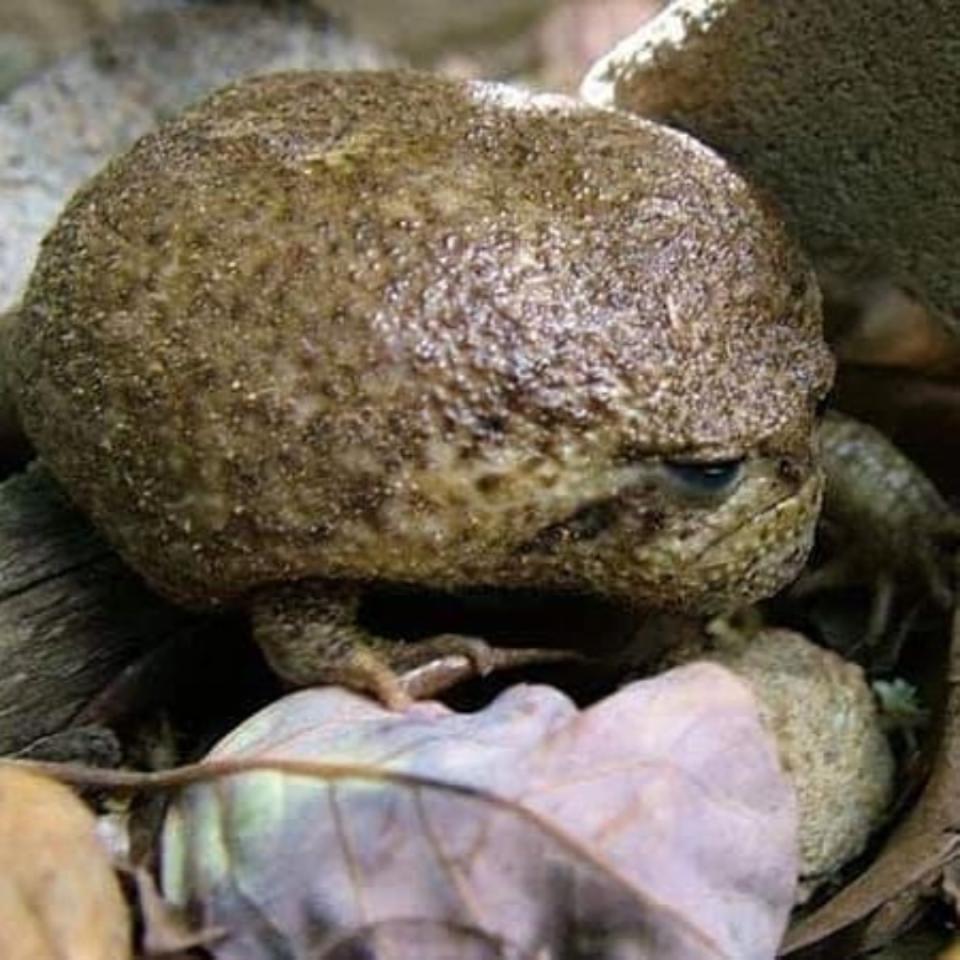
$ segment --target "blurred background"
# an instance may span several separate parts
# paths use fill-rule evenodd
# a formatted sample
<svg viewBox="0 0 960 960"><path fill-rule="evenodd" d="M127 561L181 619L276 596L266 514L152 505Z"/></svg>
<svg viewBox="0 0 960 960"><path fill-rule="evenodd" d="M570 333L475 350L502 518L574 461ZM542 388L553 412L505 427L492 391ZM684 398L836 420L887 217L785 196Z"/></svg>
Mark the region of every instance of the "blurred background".
<svg viewBox="0 0 960 960"><path fill-rule="evenodd" d="M293 8L309 8L333 21L340 30L367 41L415 65L488 76L523 76L556 88L573 89L585 66L616 39L630 33L662 5L661 0L456 0L267 0L255 5L281 14ZM8 90L25 76L78 47L106 29L130 17L150 11L190 11L199 7L255 6L239 0L30 0L0 0L0 92Z"/></svg>

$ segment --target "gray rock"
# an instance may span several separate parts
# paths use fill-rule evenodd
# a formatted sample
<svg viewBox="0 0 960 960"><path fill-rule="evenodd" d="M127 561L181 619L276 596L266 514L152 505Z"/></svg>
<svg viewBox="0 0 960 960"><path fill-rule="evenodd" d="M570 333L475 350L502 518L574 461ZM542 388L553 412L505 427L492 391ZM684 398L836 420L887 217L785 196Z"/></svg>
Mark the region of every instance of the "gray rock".
<svg viewBox="0 0 960 960"><path fill-rule="evenodd" d="M30 0L26 2L9 0L0 3L0 94L4 95L31 72L76 49L88 40L93 33L118 20L126 8L125 0ZM148 0L156 4L165 0Z"/></svg>
<svg viewBox="0 0 960 960"><path fill-rule="evenodd" d="M476 53L486 47L521 40L527 30L552 9L560 5L557 0L448 0L322 0L308 0L316 6L332 13L360 35L423 65L431 64L439 58L457 51Z"/></svg>
<svg viewBox="0 0 960 960"><path fill-rule="evenodd" d="M960 58L960 4L953 0L868 0L675 0L667 10L597 63L584 81L583 94L591 102L621 107L690 131L729 157L778 199L828 284L844 285L883 280L916 294L937 310L956 334L960 309Z"/></svg>
<svg viewBox="0 0 960 960"><path fill-rule="evenodd" d="M271 11L253 3L179 10L154 10L135 16L15 90L0 108L0 311L16 303L31 269L38 244L73 191L114 154L158 123L214 89L244 75L292 69L378 67L387 60L370 46L344 37L319 14L288 7Z"/></svg>

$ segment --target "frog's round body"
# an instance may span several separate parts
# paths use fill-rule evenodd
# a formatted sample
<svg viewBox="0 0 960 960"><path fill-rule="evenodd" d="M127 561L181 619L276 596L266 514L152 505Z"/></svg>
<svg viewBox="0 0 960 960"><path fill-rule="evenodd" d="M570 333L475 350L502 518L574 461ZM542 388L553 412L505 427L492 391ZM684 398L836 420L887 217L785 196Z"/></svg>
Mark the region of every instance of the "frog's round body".
<svg viewBox="0 0 960 960"><path fill-rule="evenodd" d="M721 608L770 593L796 573L809 545L821 484L813 447L814 409L831 378L814 280L774 215L718 156L681 134L625 115L497 87L403 73L273 75L230 87L138 144L80 191L46 241L15 330L13 386L25 427L53 471L121 552L160 591L189 606L237 603L265 586L306 580L574 588L653 607ZM740 461L739 475L718 494L686 489L666 464Z"/></svg>

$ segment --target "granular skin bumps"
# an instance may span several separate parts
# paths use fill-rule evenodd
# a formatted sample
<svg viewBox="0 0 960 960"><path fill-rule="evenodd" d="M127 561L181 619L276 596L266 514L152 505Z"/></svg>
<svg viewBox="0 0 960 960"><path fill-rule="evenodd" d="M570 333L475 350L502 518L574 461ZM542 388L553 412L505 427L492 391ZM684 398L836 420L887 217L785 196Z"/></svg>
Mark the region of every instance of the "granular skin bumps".
<svg viewBox="0 0 960 960"><path fill-rule="evenodd" d="M717 608L771 592L796 573L807 552L821 486L813 447L814 411L833 370L821 337L819 297L809 269L769 210L721 160L690 138L643 121L558 98L532 98L505 88L390 72L274 75L228 88L136 145L79 192L46 242L15 327L12 381L25 428L61 482L128 560L160 591L190 607L239 604L268 585L307 580L577 588L641 605ZM665 460L711 462L743 459L742 476L728 497L679 500L660 476Z"/></svg>

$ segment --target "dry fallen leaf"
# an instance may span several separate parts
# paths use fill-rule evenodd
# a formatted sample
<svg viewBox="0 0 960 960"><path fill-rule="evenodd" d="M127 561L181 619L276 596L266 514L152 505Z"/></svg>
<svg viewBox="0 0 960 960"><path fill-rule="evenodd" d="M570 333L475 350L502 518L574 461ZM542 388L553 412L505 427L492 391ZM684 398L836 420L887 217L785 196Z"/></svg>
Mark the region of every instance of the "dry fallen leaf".
<svg viewBox="0 0 960 960"><path fill-rule="evenodd" d="M96 837L95 817L68 788L46 779L6 766L0 768L0 956L5 960L121 960L130 956L130 923L117 880Z"/></svg>
<svg viewBox="0 0 960 960"><path fill-rule="evenodd" d="M957 938L943 951L937 955L936 960L960 960L960 938Z"/></svg>
<svg viewBox="0 0 960 960"><path fill-rule="evenodd" d="M743 683L721 667L697 663L636 684L583 711L550 687L516 686L477 714L456 714L436 703L419 703L401 715L341 689L306 690L282 700L250 719L212 751L212 761L269 759L330 764L323 779L279 771L248 773L190 787L175 801L166 824L163 853L165 894L190 909L195 923L228 931L209 948L219 960L261 960L272 956L355 957L374 947L392 960L449 957L657 956L658 960L770 959L788 918L797 876L795 803L750 695Z"/></svg>

